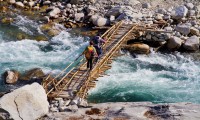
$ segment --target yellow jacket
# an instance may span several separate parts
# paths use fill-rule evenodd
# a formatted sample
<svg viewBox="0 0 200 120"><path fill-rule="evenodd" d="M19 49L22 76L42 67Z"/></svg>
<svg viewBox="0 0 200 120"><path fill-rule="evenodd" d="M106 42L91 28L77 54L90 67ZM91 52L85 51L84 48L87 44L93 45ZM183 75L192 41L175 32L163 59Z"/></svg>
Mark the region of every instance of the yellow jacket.
<svg viewBox="0 0 200 120"><path fill-rule="evenodd" d="M86 59L90 59L95 56L96 58L98 55L94 46L93 48L93 45L90 45L88 46L87 46L82 54L85 54L85 57Z"/></svg>

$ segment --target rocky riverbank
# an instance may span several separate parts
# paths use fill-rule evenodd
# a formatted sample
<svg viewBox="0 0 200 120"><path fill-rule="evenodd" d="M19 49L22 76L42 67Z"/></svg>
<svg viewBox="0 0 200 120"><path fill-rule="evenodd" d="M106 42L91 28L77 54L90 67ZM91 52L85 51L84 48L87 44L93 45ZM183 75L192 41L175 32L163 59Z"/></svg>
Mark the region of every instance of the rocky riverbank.
<svg viewBox="0 0 200 120"><path fill-rule="evenodd" d="M0 119L12 119L17 120L26 119L35 120L33 119L46 120L92 120L96 119L100 120L104 119L113 120L149 120L147 119L156 120L200 120L200 105L191 103L172 103L158 104L154 104L150 102L134 102L102 103L95 104L91 103L83 108L83 106L78 108L75 104L68 106L64 111L60 112L49 112L49 102L47 101L47 97L43 88L43 87L36 83L25 86L15 90L12 92L7 94L0 98Z"/></svg>
<svg viewBox="0 0 200 120"><path fill-rule="evenodd" d="M140 23L145 24L148 26L154 25L157 29L157 31L146 31L138 34L142 37L138 38L139 42L147 44L151 47L164 47L168 51L186 51L193 52L199 50L200 22L200 8L199 1L195 0L191 1L185 1L181 0L173 1L166 1L162 0L154 1L149 0L143 1L136 0L122 1L119 0L115 1L110 0L108 1L102 0L98 1L94 0L76 0L50 1L46 0L36 1L31 1L21 0L16 2L15 0L9 0L8 3L11 4L11 9L15 8L27 11L30 11L30 13L38 15L38 21L43 22L43 24L40 28L42 31L48 34L48 36L54 36L59 34L63 30L55 26L55 22L63 25L67 28L81 27L85 25L92 27L98 27L109 26L121 20L123 20L129 23ZM149 47L134 45L130 45L128 48L131 52L142 53L148 53ZM10 18L2 18L1 22L11 22L14 20ZM0 7L4 12L8 11L6 6ZM21 39L26 38L26 35L19 35L18 38ZM36 38L39 40L47 40L47 38L40 36L42 37ZM141 48L144 52L140 52Z"/></svg>

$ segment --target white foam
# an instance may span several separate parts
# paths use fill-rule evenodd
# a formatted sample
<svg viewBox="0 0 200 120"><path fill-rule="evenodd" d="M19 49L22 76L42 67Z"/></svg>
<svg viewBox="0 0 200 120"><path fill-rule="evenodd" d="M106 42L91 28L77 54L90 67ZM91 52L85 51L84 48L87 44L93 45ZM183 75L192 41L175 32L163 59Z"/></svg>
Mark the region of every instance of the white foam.
<svg viewBox="0 0 200 120"><path fill-rule="evenodd" d="M33 35L34 34L31 30L35 29L34 30L40 30L38 29L37 29L39 25L37 24L39 23L37 23L32 20L31 20L24 16L18 15L17 16L15 19L14 23L11 23L14 25L18 27L19 27L20 31L21 29L22 31L27 33L28 34ZM37 31L39 32L41 31Z"/></svg>
<svg viewBox="0 0 200 120"><path fill-rule="evenodd" d="M83 42L83 38L79 37L74 39L75 38L71 38L70 34L66 32L60 32L62 33L57 36L55 36L52 40L56 43L62 42L61 43L63 44L54 45L50 45L53 49L53 50L46 52L41 50L41 47L45 47L50 43L46 42L39 42L32 40L25 40L0 43L0 56L1 68L0 72L2 73L4 71L9 68L12 69L16 69L22 71L33 68L38 67L44 69L44 71L49 72L52 70L56 69L58 70L53 72L59 72L59 70L61 70L71 62L75 59L76 56L78 56L86 44L86 43ZM68 47L69 45L70 49L68 50L64 48ZM80 43L78 44L80 45L76 45L76 42Z"/></svg>
<svg viewBox="0 0 200 120"><path fill-rule="evenodd" d="M95 95L101 97L100 95L106 96L107 94L113 91L118 91L117 93L109 94L111 96L107 96L108 99L111 97L123 97L123 99L127 99L128 95L132 95L136 94L139 96L143 96L147 95L152 97L154 102L195 102L200 103L200 97L197 97L200 95L199 91L200 85L200 62L195 62L189 58L185 58L185 57L178 53L174 55L166 55L158 53L155 53L148 56L144 55L139 55L138 58L132 58L129 56L125 56L119 57L114 63L113 61L112 67L107 73L109 76L102 77L98 79L97 86L93 89L89 91L89 95ZM162 67L160 68L154 68L156 67Z"/></svg>

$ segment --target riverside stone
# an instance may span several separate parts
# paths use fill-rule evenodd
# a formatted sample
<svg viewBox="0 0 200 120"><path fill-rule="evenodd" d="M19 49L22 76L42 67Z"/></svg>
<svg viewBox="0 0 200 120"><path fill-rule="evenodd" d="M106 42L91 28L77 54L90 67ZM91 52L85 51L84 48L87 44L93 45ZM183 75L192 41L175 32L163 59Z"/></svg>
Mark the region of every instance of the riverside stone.
<svg viewBox="0 0 200 120"><path fill-rule="evenodd" d="M188 16L191 17L191 16L195 16L195 10L189 10L188 12Z"/></svg>
<svg viewBox="0 0 200 120"><path fill-rule="evenodd" d="M127 0L123 1L126 2L124 4L135 6L135 5L140 4L140 1L136 0Z"/></svg>
<svg viewBox="0 0 200 120"><path fill-rule="evenodd" d="M84 13L76 13L75 16L75 21L80 22L82 22L83 21L85 16Z"/></svg>
<svg viewBox="0 0 200 120"><path fill-rule="evenodd" d="M183 18L186 17L187 13L188 13L188 9L184 6L178 6L178 7L174 9L171 13L172 18L177 19L178 20Z"/></svg>
<svg viewBox="0 0 200 120"><path fill-rule="evenodd" d="M167 45L168 49L171 50L175 50L179 49L183 42L184 41L179 38L174 36L170 36L172 37L168 40Z"/></svg>
<svg viewBox="0 0 200 120"><path fill-rule="evenodd" d="M22 120L20 119L28 120L32 120L40 118L42 116L43 116L48 113L48 108L49 104L47 100L47 96L42 86L37 83L32 83L34 84L24 86L18 89L14 90L14 91L3 96L0 100L0 107L9 112L9 113L14 120Z"/></svg>
<svg viewBox="0 0 200 120"><path fill-rule="evenodd" d="M51 10L48 14L50 17L57 18L58 16L57 15L61 12L59 8L55 8Z"/></svg>
<svg viewBox="0 0 200 120"><path fill-rule="evenodd" d="M188 35L190 32L190 26L186 24L181 24L177 25L175 29L176 31L181 33L185 35Z"/></svg>
<svg viewBox="0 0 200 120"><path fill-rule="evenodd" d="M94 25L99 27L104 26L108 24L108 19L107 18L99 17L97 19L93 21L93 23Z"/></svg>
<svg viewBox="0 0 200 120"><path fill-rule="evenodd" d="M157 11L157 13L164 14L168 13L167 12L164 8L159 8Z"/></svg>
<svg viewBox="0 0 200 120"><path fill-rule="evenodd" d="M149 54L150 52L150 48L147 44L137 43L133 43L135 44L131 44L125 47L126 50L127 48L130 52L131 53L145 54Z"/></svg>
<svg viewBox="0 0 200 120"><path fill-rule="evenodd" d="M20 80L29 80L34 78L35 79L42 79L40 78L44 77L44 71L43 73L42 69L38 68L33 68L35 69L28 70L25 74L20 77Z"/></svg>
<svg viewBox="0 0 200 120"><path fill-rule="evenodd" d="M110 17L111 15L117 17L122 13L123 13L124 7L120 6L116 6L118 7L114 7L109 10L105 15L105 16Z"/></svg>
<svg viewBox="0 0 200 120"><path fill-rule="evenodd" d="M142 8L147 8L147 9L151 7L151 4L149 3L143 3L142 6Z"/></svg>
<svg viewBox="0 0 200 120"><path fill-rule="evenodd" d="M192 10L194 7L193 3L186 3L185 6L190 10Z"/></svg>
<svg viewBox="0 0 200 120"><path fill-rule="evenodd" d="M183 46L186 50L195 51L199 50L199 38L197 36L193 36L189 38L188 38L184 44L183 45Z"/></svg>
<svg viewBox="0 0 200 120"><path fill-rule="evenodd" d="M51 3L51 1L44 1L43 4L46 5L50 5Z"/></svg>
<svg viewBox="0 0 200 120"><path fill-rule="evenodd" d="M191 34L198 36L200 35L200 33L198 29L194 27L191 27L190 30Z"/></svg>
<svg viewBox="0 0 200 120"><path fill-rule="evenodd" d="M17 82L20 74L18 71L12 70L8 70L10 71L6 71L4 74L5 80L7 84L13 84Z"/></svg>
<svg viewBox="0 0 200 120"><path fill-rule="evenodd" d="M31 1L32 2L28 2L28 6L31 7L33 7L35 4L35 2Z"/></svg>
<svg viewBox="0 0 200 120"><path fill-rule="evenodd" d="M11 4L15 4L17 2L14 0L9 0L10 5Z"/></svg>
<svg viewBox="0 0 200 120"><path fill-rule="evenodd" d="M17 2L14 4L18 7L24 8L24 4L21 2Z"/></svg>

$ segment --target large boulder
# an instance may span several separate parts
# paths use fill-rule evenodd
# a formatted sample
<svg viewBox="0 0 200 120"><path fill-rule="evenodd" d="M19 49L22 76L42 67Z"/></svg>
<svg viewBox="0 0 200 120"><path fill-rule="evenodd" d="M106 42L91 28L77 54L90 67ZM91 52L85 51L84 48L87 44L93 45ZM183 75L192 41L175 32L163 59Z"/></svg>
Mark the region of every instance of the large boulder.
<svg viewBox="0 0 200 120"><path fill-rule="evenodd" d="M150 52L150 48L147 44L137 43L133 43L135 44L131 44L125 47L125 49L129 50L131 54L132 53L143 54L149 54Z"/></svg>
<svg viewBox="0 0 200 120"><path fill-rule="evenodd" d="M187 50L191 51L195 51L199 50L199 38L197 36L193 36L189 38L188 38L183 45L183 47Z"/></svg>
<svg viewBox="0 0 200 120"><path fill-rule="evenodd" d="M190 10L192 10L194 7L193 3L186 3L185 6Z"/></svg>
<svg viewBox="0 0 200 120"><path fill-rule="evenodd" d="M76 13L75 16L75 21L79 22L83 21L85 16L84 13Z"/></svg>
<svg viewBox="0 0 200 120"><path fill-rule="evenodd" d="M109 10L105 15L108 17L113 16L118 17L122 12L123 14L124 8L125 7L119 6L115 7L114 7Z"/></svg>
<svg viewBox="0 0 200 120"><path fill-rule="evenodd" d="M190 32L190 26L186 24L181 24L177 25L175 29L176 31L181 33L185 35L188 35Z"/></svg>
<svg viewBox="0 0 200 120"><path fill-rule="evenodd" d="M28 6L31 7L33 7L35 4L35 2L33 1L29 2L28 1Z"/></svg>
<svg viewBox="0 0 200 120"><path fill-rule="evenodd" d="M24 8L24 4L21 2L16 2L15 4L17 7Z"/></svg>
<svg viewBox="0 0 200 120"><path fill-rule="evenodd" d="M43 78L45 74L44 73L42 70L43 69L38 68L34 68L34 69L29 70L25 72L25 74L20 77L20 80L26 80L35 79L39 79Z"/></svg>
<svg viewBox="0 0 200 120"><path fill-rule="evenodd" d="M98 16L92 16L92 22L94 25L99 27L107 25L109 21L107 18L105 18Z"/></svg>
<svg viewBox="0 0 200 120"><path fill-rule="evenodd" d="M11 4L15 4L17 2L14 0L9 0L10 5Z"/></svg>
<svg viewBox="0 0 200 120"><path fill-rule="evenodd" d="M55 8L51 10L48 14L49 16L53 18L57 18L59 13L61 12L59 8Z"/></svg>
<svg viewBox="0 0 200 120"><path fill-rule="evenodd" d="M200 35L200 33L198 29L194 27L193 28L192 26L190 30L191 34L198 36Z"/></svg>
<svg viewBox="0 0 200 120"><path fill-rule="evenodd" d="M168 40L167 45L168 49L171 50L175 50L179 49L183 42L184 41L179 38L174 36L170 36L172 37Z"/></svg>
<svg viewBox="0 0 200 120"><path fill-rule="evenodd" d="M186 17L187 13L188 13L188 9L184 6L180 6L176 8L171 12L171 14L172 18L177 19L177 20L182 18Z"/></svg>
<svg viewBox="0 0 200 120"><path fill-rule="evenodd" d="M14 120L35 120L47 114L48 112L49 102L48 104L47 97L45 91L42 86L37 83L32 83L34 84L24 86L18 89L14 90L14 91L3 96L0 100L0 108L1 108L9 112L9 113Z"/></svg>
<svg viewBox="0 0 200 120"><path fill-rule="evenodd" d="M5 83L9 84L13 84L17 82L19 78L20 73L18 71L12 70L8 70L10 71L7 71L4 73Z"/></svg>

